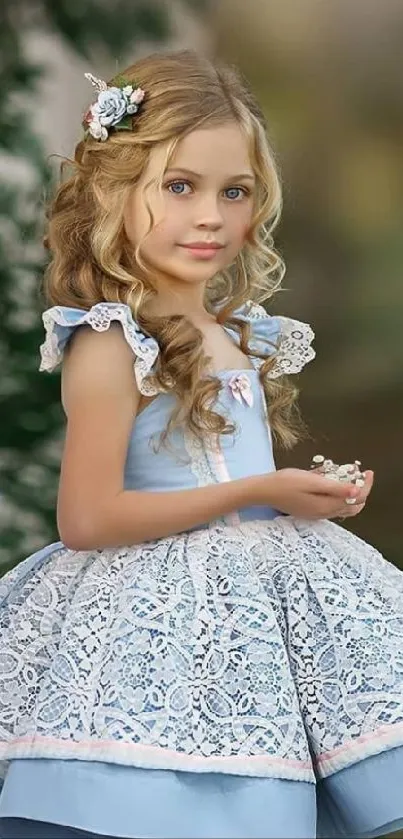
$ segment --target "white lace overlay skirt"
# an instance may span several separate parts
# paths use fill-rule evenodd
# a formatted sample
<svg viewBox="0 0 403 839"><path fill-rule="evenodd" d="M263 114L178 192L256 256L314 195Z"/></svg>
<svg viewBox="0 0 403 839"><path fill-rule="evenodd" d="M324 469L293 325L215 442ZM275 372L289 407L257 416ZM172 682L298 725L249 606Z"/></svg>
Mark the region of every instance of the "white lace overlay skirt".
<svg viewBox="0 0 403 839"><path fill-rule="evenodd" d="M58 543L41 549L0 580L0 757L5 763L12 758L43 757L104 761L124 765L316 781L371 755L403 744L403 575L371 545L327 519L315 522L280 516L273 520L230 525L215 523L206 528L121 549L75 552Z"/></svg>

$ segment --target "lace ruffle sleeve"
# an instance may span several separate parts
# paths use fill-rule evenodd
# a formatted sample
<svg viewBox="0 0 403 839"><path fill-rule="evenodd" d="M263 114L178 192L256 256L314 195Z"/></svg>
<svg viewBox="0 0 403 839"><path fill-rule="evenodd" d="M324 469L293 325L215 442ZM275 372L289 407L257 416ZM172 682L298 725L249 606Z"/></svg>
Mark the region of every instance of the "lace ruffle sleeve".
<svg viewBox="0 0 403 839"><path fill-rule="evenodd" d="M140 329L133 317L130 307L126 304L103 302L95 305L89 310L60 306L55 306L43 312L42 319L45 329L46 337L44 343L40 347L41 362L38 370L52 372L62 361L64 350L75 329L81 325L88 324L95 330L100 332L108 329L112 321L117 321L121 323L124 335L135 356L134 363L134 372L138 388L143 395L151 396L158 393L158 389L146 381L146 377L152 372L159 350L157 341L153 338L144 334Z"/></svg>
<svg viewBox="0 0 403 839"><path fill-rule="evenodd" d="M316 353L311 345L315 336L310 324L284 316L272 316L259 304L249 302L243 309L233 314L251 323L251 337L249 343L251 348L263 353L277 353L276 362L267 377L274 379L285 374L295 374L300 372L306 364L315 358ZM263 363L261 359L251 357L252 363L258 370Z"/></svg>

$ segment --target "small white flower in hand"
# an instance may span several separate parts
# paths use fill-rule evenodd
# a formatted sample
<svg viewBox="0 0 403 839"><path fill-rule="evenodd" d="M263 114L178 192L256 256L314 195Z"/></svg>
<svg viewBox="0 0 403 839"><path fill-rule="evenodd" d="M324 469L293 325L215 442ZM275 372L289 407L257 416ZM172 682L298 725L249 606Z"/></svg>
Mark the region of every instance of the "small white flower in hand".
<svg viewBox="0 0 403 839"><path fill-rule="evenodd" d="M352 483L355 487L360 488L365 485L365 475L361 470L361 461L355 460L353 464L349 463L340 465L336 464L330 459L326 459L321 455L315 455L312 459L310 468L322 474L326 479L338 481L344 483ZM349 505L354 505L357 501L356 497L345 499L345 503Z"/></svg>

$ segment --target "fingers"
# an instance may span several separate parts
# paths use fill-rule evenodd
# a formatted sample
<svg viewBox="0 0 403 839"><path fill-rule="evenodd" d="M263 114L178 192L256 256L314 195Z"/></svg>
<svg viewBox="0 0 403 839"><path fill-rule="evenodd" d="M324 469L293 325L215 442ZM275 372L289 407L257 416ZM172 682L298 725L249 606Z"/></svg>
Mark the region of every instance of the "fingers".
<svg viewBox="0 0 403 839"><path fill-rule="evenodd" d="M366 501L372 489L374 478L374 472L370 470L365 473L365 484L357 493L355 503L344 506L346 507L337 515L341 520L358 515L365 507Z"/></svg>
<svg viewBox="0 0 403 839"><path fill-rule="evenodd" d="M355 502L353 506L359 505L365 502L369 495L372 489L374 478L374 472L370 470L365 473L365 481L364 486L358 489L355 494Z"/></svg>
<svg viewBox="0 0 403 839"><path fill-rule="evenodd" d="M362 494L364 499L366 499L371 491L373 486L374 480L374 473L371 469L365 473L365 483L363 488L362 489Z"/></svg>
<svg viewBox="0 0 403 839"><path fill-rule="evenodd" d="M355 499L353 506L357 505L364 502L368 496L373 486L374 475L373 471L369 470L365 472L365 484L361 487L357 487L349 482L341 482L328 479L323 473L315 475L318 469L312 469L310 473L315 482L312 486L312 491L318 493L328 495L336 498L351 499Z"/></svg>
<svg viewBox="0 0 403 839"><path fill-rule="evenodd" d="M312 487L312 491L317 493L339 499L355 498L358 493L358 488L356 488L349 482L342 482L334 480L318 475L316 484Z"/></svg>
<svg viewBox="0 0 403 839"><path fill-rule="evenodd" d="M365 507L365 501L364 503L352 505L344 508L338 512L336 517L341 519L341 520L358 515Z"/></svg>

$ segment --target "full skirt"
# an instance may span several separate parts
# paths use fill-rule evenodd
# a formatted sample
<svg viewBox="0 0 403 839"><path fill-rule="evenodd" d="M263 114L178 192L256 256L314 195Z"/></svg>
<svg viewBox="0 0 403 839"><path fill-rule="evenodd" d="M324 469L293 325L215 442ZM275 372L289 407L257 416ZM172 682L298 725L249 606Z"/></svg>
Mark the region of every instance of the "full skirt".
<svg viewBox="0 0 403 839"><path fill-rule="evenodd" d="M403 574L363 540L333 522L280 516L270 521L254 521L233 525L215 522L205 528L118 549L72 551L59 542L41 549L0 580L0 756L6 781L0 800L0 818L22 816L112 836L139 837L207 837L375 836L398 828L403 821ZM76 801L90 789L94 794L83 810ZM45 807L44 788L52 801Z"/></svg>

